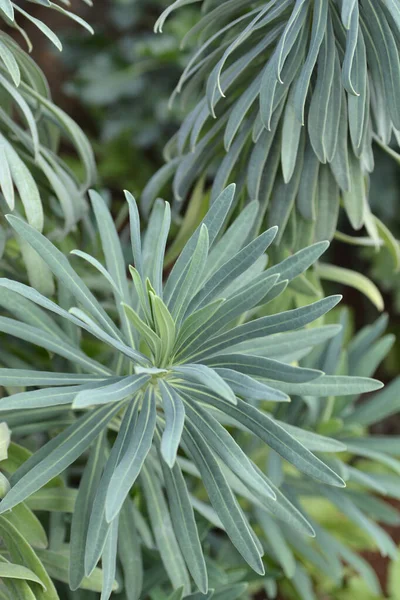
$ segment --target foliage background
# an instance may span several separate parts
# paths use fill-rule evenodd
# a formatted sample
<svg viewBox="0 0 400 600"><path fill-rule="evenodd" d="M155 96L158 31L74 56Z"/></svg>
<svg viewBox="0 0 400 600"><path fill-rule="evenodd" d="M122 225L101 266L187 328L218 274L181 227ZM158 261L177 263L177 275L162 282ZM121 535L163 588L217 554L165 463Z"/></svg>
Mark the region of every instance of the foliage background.
<svg viewBox="0 0 400 600"><path fill-rule="evenodd" d="M167 22L162 36L155 36L152 29L155 20L168 2L164 0L131 0L96 4L95 10L79 4L76 11L92 24L96 33L90 38L74 26L60 21L59 15L47 17L45 21L60 33L64 48L63 54L57 54L47 41L35 35L35 47L32 55L47 76L56 103L75 119L89 136L95 152L101 186L106 194L116 199L111 209L121 232L126 224L126 216L121 189L128 189L139 197L150 176L164 164L163 149L182 121L183 112L176 103L171 111L167 110L169 97L185 64L186 56L179 48L179 40L196 20L196 10L189 7L179 17ZM385 308L389 315L389 331L400 337L400 277L393 275L392 257L384 250L379 252L334 241L329 251L329 262L369 274L384 291ZM398 165L383 152L378 151L376 169L371 178L371 204L376 213L399 239L400 233L398 198L400 179ZM343 285L344 303L350 307L349 319L355 330L376 318L377 310L360 292ZM400 361L400 342L396 341L376 375L385 382L397 374ZM346 590L328 590L329 597L339 600L367 596L362 583L354 577ZM77 175L81 176L79 164L70 145L66 142L61 148L61 156ZM378 426L379 433L400 433L400 419L391 417L389 421ZM90 230L72 233L72 239L60 243L65 250L79 245L80 236L90 236ZM390 572L390 597L396 600L398 571L395 563ZM352 230L344 218L339 229L351 236ZM325 290L339 292L338 285L327 283ZM39 17L44 9L37 5L32 13Z"/></svg>

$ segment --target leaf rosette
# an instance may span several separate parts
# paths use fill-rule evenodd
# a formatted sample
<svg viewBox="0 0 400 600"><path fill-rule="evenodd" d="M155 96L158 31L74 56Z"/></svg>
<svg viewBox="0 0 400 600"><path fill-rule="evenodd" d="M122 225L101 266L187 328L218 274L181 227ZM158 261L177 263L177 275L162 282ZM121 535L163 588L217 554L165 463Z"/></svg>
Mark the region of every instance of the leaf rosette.
<svg viewBox="0 0 400 600"><path fill-rule="evenodd" d="M3 514L33 494L72 464L90 448L90 457L84 472L72 520L70 583L75 590L102 558L105 597L110 594L114 580L119 521L130 520L130 496L138 489L143 493L163 565L174 587L190 588L190 575L200 591L207 591L207 573L194 514L195 503L182 470L200 475L214 511L207 516L220 524L246 562L258 573L264 573L263 549L234 493L244 487L256 494L266 511L304 533L315 534L304 516L238 445L230 428L251 432L300 473L326 486L343 487L345 482L332 466L314 454L315 439L277 421L273 408L300 394L321 397L358 394L380 388L380 382L366 377L327 375L319 369L298 365L299 358L338 333L338 326L320 324L321 318L339 302L340 296L331 296L292 310L259 316L260 307L264 309L285 290L287 283L309 268L327 248L328 242L320 242L302 250L275 265L268 266L266 252L277 233L276 226L252 239L259 203L251 202L226 230L225 225L231 211L235 188L231 185L221 193L183 249L164 283L163 266L171 219L169 203L156 201L142 242L137 206L131 194L126 193L130 216L131 255L127 262L107 205L95 191L90 194L106 264L79 250L72 252L100 272L114 299L110 311L93 293L64 256L48 239L18 217L8 216L12 228L42 257L63 291L59 304L22 283L0 278L2 307L18 318L0 317L0 331L35 345L62 359L63 370L0 369L0 383L10 394L1 400L0 411L6 420L48 411L72 411L73 421L56 436L25 461L11 478L12 487L0 505ZM94 338L100 351L89 352ZM33 388L13 393L15 386Z"/></svg>

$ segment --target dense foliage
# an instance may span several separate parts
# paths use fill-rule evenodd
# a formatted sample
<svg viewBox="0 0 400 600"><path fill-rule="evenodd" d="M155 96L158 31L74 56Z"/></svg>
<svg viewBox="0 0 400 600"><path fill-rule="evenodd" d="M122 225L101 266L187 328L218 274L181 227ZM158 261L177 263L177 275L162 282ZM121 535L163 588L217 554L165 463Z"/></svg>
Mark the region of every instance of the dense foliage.
<svg viewBox="0 0 400 600"><path fill-rule="evenodd" d="M0 0L0 15L5 24L0 34L0 327L0 597L9 600L226 600L264 598L294 600L397 598L399 553L394 530L400 525L399 396L398 361L394 335L399 286L400 258L397 177L400 118L400 6L397 0L134 0L93 8L93 29L79 16L48 0L21 4ZM68 75L64 91L74 98L74 119L54 102L42 68L17 44L16 32L28 40L35 28L64 54ZM390 565L383 582L369 557L380 553ZM70 18L76 27L57 36L56 14ZM387 304L389 313L367 322ZM350 307L344 306L338 291L345 292ZM167 98L179 78L170 107ZM163 191L171 204L157 197Z"/></svg>
<svg viewBox="0 0 400 600"><path fill-rule="evenodd" d="M332 1L326 0L245 1L225 0L221 2L203 2L203 14L182 41L184 45L198 43L177 85L176 92L182 92L189 107L194 104L168 148L169 165L151 183L145 194L145 204L149 203L164 180L174 172L173 189L176 201L185 200L193 183L207 171L213 176L212 198L216 197L231 178L240 183L236 198L242 201L248 198L260 200L259 227L265 222L280 227L279 240L283 235L289 222L292 229L305 228L309 241L333 238L341 201L354 230L365 226L374 238L374 224L367 200L367 176L374 168L373 141L388 149L393 134L397 137L400 126L398 99L400 90L399 29L399 8L393 0ZM156 24L156 30L161 31L165 20L173 10L190 3L178 0L169 6Z"/></svg>

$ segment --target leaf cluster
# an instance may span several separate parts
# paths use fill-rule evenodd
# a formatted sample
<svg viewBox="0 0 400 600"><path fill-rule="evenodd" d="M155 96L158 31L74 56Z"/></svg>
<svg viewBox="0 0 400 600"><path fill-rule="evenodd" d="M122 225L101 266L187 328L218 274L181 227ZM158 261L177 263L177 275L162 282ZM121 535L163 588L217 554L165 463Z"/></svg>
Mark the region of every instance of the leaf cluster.
<svg viewBox="0 0 400 600"><path fill-rule="evenodd" d="M374 168L373 141L388 150L393 136L397 139L400 126L398 99L400 91L399 16L397 3L391 0L357 0L353 1L325 0L292 0L264 2L225 0L221 2L203 1L201 18L184 37L182 44L195 46L177 86L188 113L178 132L171 140L166 151L168 162L152 179L143 194L143 206L148 206L163 185L173 176L173 191L177 203L187 198L193 184L206 172L213 177L211 199L215 199L226 184L233 180L238 182L237 201L243 203L249 198L260 201L259 227L279 225L278 243L284 235L284 244L299 248L312 242L332 238L336 229L340 206L343 206L353 228L358 230L365 225L370 237L377 240L378 236L368 202L368 175ZM160 31L171 12L190 3L177 0L166 9L156 24L155 31Z"/></svg>
<svg viewBox="0 0 400 600"><path fill-rule="evenodd" d="M76 590L101 560L104 577L102 599L110 597L116 575L118 532L141 530L136 504L144 502L163 569L172 585L189 595L192 585L205 594L209 588L208 573L194 510L212 525L223 529L244 561L260 576L265 572L265 548L254 530L263 522L258 519L252 524L236 497L241 496L262 509L262 518L274 517L302 535L315 535L315 529L294 500L295 486L286 493L272 475L266 475L235 439L237 431L246 431L287 464L306 481L334 500L345 483L341 465L316 454L344 450L344 442L311 433L276 417L273 406L285 406L291 398L350 396L381 388L381 384L362 373L336 375L330 366L297 364L313 348L337 336L341 327L314 323L338 303L340 296L328 297L296 309L260 316L256 312L281 294L288 284L315 262L329 244L321 242L296 253L279 264L268 267L265 253L278 231L273 227L255 238L251 235L258 210L258 202L251 203L225 232L224 227L234 200L234 185L223 191L181 252L164 284L163 265L171 218L169 204L160 201L155 204L143 242L136 203L126 192L130 215L131 255L130 278L126 277L126 263L112 218L102 198L94 192L90 193L106 265L80 250L72 252L100 272L114 299L113 309L107 312L63 254L37 230L13 215L7 218L19 236L37 252L58 281L63 300L60 304L19 282L1 278L1 303L13 317L0 317L0 330L8 337L16 337L61 358L47 371L39 371L36 356L33 368L10 367L0 368L0 383L10 393L0 404L1 415L22 432L32 430L63 429L19 467L11 479L12 487L0 505L2 514L38 493L73 464L90 448L90 457L84 469L71 524L69 583ZM200 477L210 504L200 501L188 488L187 476ZM136 590L131 597L140 597L142 560L136 539ZM88 336L98 341L98 352L87 352Z"/></svg>

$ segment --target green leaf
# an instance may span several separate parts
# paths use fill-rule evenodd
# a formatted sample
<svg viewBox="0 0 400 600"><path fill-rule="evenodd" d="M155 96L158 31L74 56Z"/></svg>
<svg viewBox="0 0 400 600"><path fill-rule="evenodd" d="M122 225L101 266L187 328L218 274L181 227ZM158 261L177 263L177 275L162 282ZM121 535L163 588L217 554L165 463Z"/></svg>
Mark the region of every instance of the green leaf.
<svg viewBox="0 0 400 600"><path fill-rule="evenodd" d="M7 78L0 74L0 84L13 99L17 107L24 117L28 126L32 140L34 155L37 156L39 152L39 135L35 119L29 105L26 101L21 93L9 82ZM9 143L5 143L5 148L10 166L12 171L19 165L20 175L29 173L28 169L24 167L24 163L19 159L17 154ZM26 182L22 182L21 189L25 191L20 196L25 196L27 182L34 180L30 174L29 175ZM18 179L17 172L13 172L13 180L18 184ZM40 229L42 228L37 221L37 228ZM17 5L13 5L19 10L21 10ZM35 183L33 189L37 189Z"/></svg>
<svg viewBox="0 0 400 600"><path fill-rule="evenodd" d="M14 14L13 5L11 1L9 0L1 0L0 4L0 8L11 21L15 20L14 19Z"/></svg>
<svg viewBox="0 0 400 600"><path fill-rule="evenodd" d="M316 84L312 94L307 123L311 144L320 162L324 163L331 161L335 153L340 120L342 93L340 87L337 83L340 77L340 63L335 44L335 35L330 15L328 11L327 25L318 59Z"/></svg>
<svg viewBox="0 0 400 600"><path fill-rule="evenodd" d="M226 354L221 353L203 360L205 363L214 368L226 368L240 372L255 377L272 379L285 382L297 383L301 383L316 379L323 375L322 371L289 365L280 361L254 355L247 355L238 353Z"/></svg>
<svg viewBox="0 0 400 600"><path fill-rule="evenodd" d="M296 114L293 102L294 98L295 86L291 86L283 117L282 130L281 153L281 163L284 182L287 183L291 180L295 168L299 146L302 125Z"/></svg>
<svg viewBox="0 0 400 600"><path fill-rule="evenodd" d="M21 565L13 564L9 562L0 562L0 578L8 578L25 580L32 581L39 584L44 588L45 587L43 583L36 574L29 569ZM1 560L6 560L2 558Z"/></svg>
<svg viewBox="0 0 400 600"><path fill-rule="evenodd" d="M13 212L15 205L15 201L14 186L11 173L10 167L7 160L7 156L3 145L0 145L0 184L3 195L9 209ZM0 39L0 52L3 52L3 47Z"/></svg>
<svg viewBox="0 0 400 600"><path fill-rule="evenodd" d="M183 587L176 590L169 596L167 600L182 600L184 591L184 589Z"/></svg>
<svg viewBox="0 0 400 600"><path fill-rule="evenodd" d="M242 342L276 333L298 329L312 322L328 312L342 299L340 295L328 297L303 307L256 319L227 331L227 332L220 335L216 335L207 345L207 355L215 354Z"/></svg>
<svg viewBox="0 0 400 600"><path fill-rule="evenodd" d="M150 380L150 376L145 374L133 375L122 378L113 383L103 385L100 387L88 387L84 390L79 391L73 401L73 408L79 409L91 406L119 402L133 396Z"/></svg>
<svg viewBox="0 0 400 600"><path fill-rule="evenodd" d="M118 290L114 295L123 330L127 339L129 340L132 346L134 345L130 325L127 319L125 312L120 304L121 299L126 303L130 303L130 294L126 274L125 262L119 238L111 215L102 197L92 189L89 193L96 219L98 229L100 233L102 247L106 261L107 269Z"/></svg>
<svg viewBox="0 0 400 600"><path fill-rule="evenodd" d="M30 496L26 503L31 510L38 511L64 512L69 513L73 513L78 491L74 488L58 487L45 487ZM15 511L16 506L13 510Z"/></svg>
<svg viewBox="0 0 400 600"><path fill-rule="evenodd" d="M157 334L143 321L133 308L124 303L121 304L123 308L126 316L143 338L146 343L152 352L154 356L158 356L159 351L161 344L161 340Z"/></svg>
<svg viewBox="0 0 400 600"><path fill-rule="evenodd" d="M151 292L149 292L150 301L156 330L161 341L160 346L160 356L156 358L158 363L162 366L170 362L172 350L174 346L176 333L176 324L164 302L157 296L156 296Z"/></svg>
<svg viewBox="0 0 400 600"><path fill-rule="evenodd" d="M334 236L339 212L340 205L339 190L336 182L329 167L321 164L320 169L318 185L318 202L316 226L315 235L315 239L327 239L331 240Z"/></svg>
<svg viewBox="0 0 400 600"><path fill-rule="evenodd" d="M196 293L203 274L208 254L209 244L208 232L206 226L202 223L197 242L196 247L184 273L169 300L168 307L172 316L178 325L181 323L191 300Z"/></svg>
<svg viewBox="0 0 400 600"><path fill-rule="evenodd" d="M149 364L149 359L143 354L106 333L102 328L97 325L95 321L88 316L84 311L74 307L70 309L70 316L74 321L93 335L121 352L122 354L144 366Z"/></svg>
<svg viewBox="0 0 400 600"><path fill-rule="evenodd" d="M252 265L266 250L275 238L277 231L277 227L272 227L248 244L217 270L207 281L200 290L194 297L189 305L188 310L189 315L195 310L200 308L214 299L219 292L223 293L224 289L234 281Z"/></svg>
<svg viewBox="0 0 400 600"><path fill-rule="evenodd" d="M84 562L87 533L89 524L90 514L98 484L100 480L101 474L105 459L104 447L104 436L101 434L92 449L81 480L78 494L75 503L72 517L70 543L69 585L72 590L78 589L85 576L85 566Z"/></svg>
<svg viewBox="0 0 400 600"><path fill-rule="evenodd" d="M169 204L157 199L152 211L147 228L143 246L143 260L144 276L148 277L157 295L162 298L163 294L163 289L162 280L165 248L169 232L171 220L171 213Z"/></svg>
<svg viewBox="0 0 400 600"><path fill-rule="evenodd" d="M118 523L119 517L117 516L110 525L109 531L104 548L102 558L102 564L103 578L101 594L101 600L109 600L112 593L116 588L115 576L116 570L117 547L118 533Z"/></svg>
<svg viewBox="0 0 400 600"><path fill-rule="evenodd" d="M140 476L145 496L148 512L154 535L163 565L174 588L184 587L184 593L190 593L190 582L186 567L174 531L170 516L160 483L155 473L146 465L142 471Z"/></svg>
<svg viewBox="0 0 400 600"><path fill-rule="evenodd" d="M200 331L193 332L191 336L185 340L185 344L181 343L176 349L182 348L177 354L176 358L180 360L184 357L189 360L196 350L206 347L209 340L228 324L233 322L237 319L242 317L245 312L250 310L256 306L264 303L267 296L274 286L279 278L279 274L269 276L265 272L259 275L255 275L252 282L239 287L236 292L223 302L221 301L217 310L212 309L207 320L203 322L203 326ZM213 306L213 302L195 313L206 310L208 306Z"/></svg>
<svg viewBox="0 0 400 600"><path fill-rule="evenodd" d="M281 381L271 381L274 387L288 394L297 394L305 396L312 396L317 397L319 396L328 397L332 395L349 395L366 393L381 389L383 385L380 381L370 378L363 377L345 376L324 375L312 381L302 383L292 384Z"/></svg>
<svg viewBox="0 0 400 600"><path fill-rule="evenodd" d="M400 244L394 237L390 231L382 221L378 217L374 216L374 221L377 227L380 238L382 239L386 247L393 258L394 268L396 272L400 270Z"/></svg>
<svg viewBox="0 0 400 600"><path fill-rule="evenodd" d="M98 484L90 515L86 544L85 557L85 573L87 576L91 574L102 554L110 526L105 517L105 505L107 492L111 478L129 441L128 433L131 431L132 422L135 422L137 414L137 398L129 403L122 420L116 441L115 441L106 464L99 484Z"/></svg>
<svg viewBox="0 0 400 600"><path fill-rule="evenodd" d="M164 382L160 379L159 383L162 399L165 418L165 426L161 440L161 455L168 466L172 469L175 462L177 453L183 429L185 417L185 409L182 400L176 390L166 382Z"/></svg>
<svg viewBox="0 0 400 600"><path fill-rule="evenodd" d="M378 310L382 311L384 307L384 302L381 293L372 281L362 274L354 271L333 265L319 263L316 267L316 273L323 279L350 286L358 290L369 298Z"/></svg>
<svg viewBox="0 0 400 600"><path fill-rule="evenodd" d="M162 463L163 475L168 497L170 511L173 527L183 556L187 565L189 571L199 589L204 593L208 590L208 580L206 566L192 507L190 501L186 484L181 471L177 463L170 469L163 461Z"/></svg>
<svg viewBox="0 0 400 600"><path fill-rule="evenodd" d="M97 269L101 275L105 278L110 285L114 292L115 292L119 295L120 293L115 282L112 278L110 274L103 266L99 261L90 255L85 252L78 250L72 250L71 253L72 255L77 256L83 259Z"/></svg>
<svg viewBox="0 0 400 600"><path fill-rule="evenodd" d="M346 416L346 423L353 424L358 424L362 426L367 426L386 418L398 412L400 405L400 378L396 378L390 383L379 394L367 399L360 404L357 404L348 416Z"/></svg>
<svg viewBox="0 0 400 600"><path fill-rule="evenodd" d="M337 506L342 513L361 528L364 531L373 539L384 556L390 556L391 558L395 558L397 552L397 548L388 534L378 525L372 520L364 515L364 513L354 504L350 498L330 488L320 488L321 493Z"/></svg>
<svg viewBox="0 0 400 600"><path fill-rule="evenodd" d="M69 555L68 551L60 551L58 552L46 550L47 551L39 551L38 554L41 560L52 578L65 583L68 584L69 580ZM80 587L85 590L90 590L98 592L102 592L103 580L103 575L101 569L95 569L89 577L85 577L82 581ZM117 584L114 582L114 590L117 590Z"/></svg>
<svg viewBox="0 0 400 600"><path fill-rule="evenodd" d="M108 488L105 507L106 513L106 518L109 523L115 519L119 512L126 497L140 472L146 457L151 447L156 423L156 402L155 391L149 387L144 393L142 404L138 418L134 420L128 433L129 441L121 456L119 463L111 477Z"/></svg>
<svg viewBox="0 0 400 600"><path fill-rule="evenodd" d="M0 532L12 560L17 563L22 564L33 572L38 577L42 584L40 587L35 586L35 594L37 600L60 600L55 587L39 556L40 552L39 550L35 552L31 547L23 535L5 516L0 516Z"/></svg>
<svg viewBox="0 0 400 600"><path fill-rule="evenodd" d="M143 261L141 241L140 224L140 218L138 208L135 199L129 192L125 190L124 194L129 206L130 228L132 252L135 267L142 281L144 281Z"/></svg>
<svg viewBox="0 0 400 600"><path fill-rule="evenodd" d="M0 331L19 338L25 341L42 347L49 351L63 357L72 362L81 366L90 372L105 375L109 374L109 370L96 361L90 358L82 351L66 341L48 333L39 328L5 317L0 317Z"/></svg>
<svg viewBox="0 0 400 600"><path fill-rule="evenodd" d="M282 567L286 576L290 579L293 577L296 569L296 562L292 551L285 538L281 529L275 520L266 512L256 508L256 512L257 520L269 542L272 545L274 553L277 557L279 563Z"/></svg>
<svg viewBox="0 0 400 600"><path fill-rule="evenodd" d="M285 394L264 383L245 374L231 369L221 368L217 368L216 371L229 385L236 395L248 400L260 400L280 402L289 402L290 398Z"/></svg>
<svg viewBox="0 0 400 600"><path fill-rule="evenodd" d="M190 400L190 393L184 396L188 404L187 409L187 419L192 425L204 438L210 445L210 446L226 465L246 484L257 491L260 495L275 499L275 495L265 478L260 477L256 470L254 469L253 464L225 428L220 425L214 417L201 408L202 407Z"/></svg>
<svg viewBox="0 0 400 600"><path fill-rule="evenodd" d="M258 545L255 541L255 536L246 521L237 501L234 496L213 454L204 439L192 426L188 425L184 432L184 440L190 454L198 467L211 502L226 530L232 542L249 565L259 574L264 575L264 568L261 558Z"/></svg>
<svg viewBox="0 0 400 600"><path fill-rule="evenodd" d="M312 24L312 29L307 57L305 62L296 81L293 101L296 115L301 124L304 124L304 106L311 78L318 56L319 51L325 32L327 24L328 8L328 0L321 0L314 8Z"/></svg>
<svg viewBox="0 0 400 600"><path fill-rule="evenodd" d="M313 327L299 331L293 331L275 334L262 338L240 343L232 348L235 352L250 354L272 358L277 358L288 355L299 350L309 349L330 339L337 335L341 330L341 325L326 325L319 327Z"/></svg>
<svg viewBox="0 0 400 600"><path fill-rule="evenodd" d="M185 378L200 383L213 390L223 398L229 402L235 404L237 401L235 395L229 386L218 374L214 369L202 364L185 364L178 367L174 367L173 372L183 376Z"/></svg>
<svg viewBox="0 0 400 600"><path fill-rule="evenodd" d="M82 391L89 390L93 393L101 390L103 386L108 386L110 380L116 379L111 377L104 380L91 382L87 384L74 386L76 385L57 387L52 387L13 394L13 395L3 398L0 407L0 413L5 411L14 410L26 410L35 409L53 406L61 406L72 403L77 395ZM59 383L65 383L61 378ZM29 385L36 385L35 382Z"/></svg>
<svg viewBox="0 0 400 600"><path fill-rule="evenodd" d="M209 247L211 248L223 225L231 207L236 189L235 185L230 184L219 196L212 205L204 218L202 222L187 242L175 264L167 280L164 291L164 300L168 306L171 297L176 287L184 274L196 247L202 223L207 227L209 238Z"/></svg>
<svg viewBox="0 0 400 600"><path fill-rule="evenodd" d="M7 218L12 226L16 231L24 239L34 248L47 264L56 277L65 285L91 314L96 317L103 326L110 332L111 336L118 339L120 337L118 331L110 318L87 287L74 271L66 258L52 243L30 226L15 216L9 215Z"/></svg>
<svg viewBox="0 0 400 600"><path fill-rule="evenodd" d="M105 406L86 415L73 424L55 438L46 444L37 452L20 468L12 479L14 484L10 491L0 505L0 512L3 513L24 500L64 470L86 450L98 434L106 427L108 422L119 411L120 405L110 407Z"/></svg>
<svg viewBox="0 0 400 600"><path fill-rule="evenodd" d="M365 217L366 191L365 189L364 174L362 170L360 161L355 156L354 154L350 149L348 165L350 172L350 189L343 192L343 200L346 212L353 229L360 230L364 223Z"/></svg>
<svg viewBox="0 0 400 600"><path fill-rule="evenodd" d="M225 413L233 417L240 423L250 430L275 451L301 471L313 478L332 486L344 487L346 483L334 471L314 455L294 437L264 412L239 399L236 407L224 400L218 401L214 395L210 394L204 397L205 402L217 408L223 408Z"/></svg>
<svg viewBox="0 0 400 600"><path fill-rule="evenodd" d="M5 144L4 148L8 165L16 188L21 199L27 219L30 225L38 230L42 229L44 220L43 209L38 188L30 172L23 161L20 158L11 145ZM3 143L5 141L3 137Z"/></svg>
<svg viewBox="0 0 400 600"><path fill-rule="evenodd" d="M97 383L104 382L104 377L93 375L70 373L61 373L22 369L16 369L0 368L0 385L9 387L26 386L44 386L73 385L86 384L92 382Z"/></svg>
<svg viewBox="0 0 400 600"><path fill-rule="evenodd" d="M29 504L22 503L12 509L13 510L5 515L8 520L21 532L22 530L27 542L37 548L47 548L48 542L46 532L40 521L32 511Z"/></svg>
<svg viewBox="0 0 400 600"><path fill-rule="evenodd" d="M267 270L268 275L279 273L280 277L280 280L288 280L290 281L305 271L318 260L319 257L326 251L329 246L329 241L321 241L300 250Z"/></svg>
<svg viewBox="0 0 400 600"><path fill-rule="evenodd" d="M143 572L140 538L136 527L135 516L133 509L133 504L130 498L127 498L120 513L119 522L118 555L121 562L124 576L124 590L128 600L139 600L142 592Z"/></svg>

